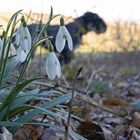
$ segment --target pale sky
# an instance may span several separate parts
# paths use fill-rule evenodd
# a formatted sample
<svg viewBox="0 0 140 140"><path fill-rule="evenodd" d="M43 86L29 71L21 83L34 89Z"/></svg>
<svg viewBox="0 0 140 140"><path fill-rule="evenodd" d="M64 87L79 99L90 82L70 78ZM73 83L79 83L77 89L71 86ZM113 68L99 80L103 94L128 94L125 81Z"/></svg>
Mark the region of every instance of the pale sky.
<svg viewBox="0 0 140 140"><path fill-rule="evenodd" d="M0 11L7 12L15 12L18 10L23 9L24 12L30 12L28 11L32 10L32 12L46 13L48 14L50 10L51 5L52 6L54 10L54 14L61 14L65 16L75 16L73 17L79 16L85 12L88 11L95 12L99 14L99 15L107 20L131 20L135 20L139 22L140 22L140 0L0 0Z"/></svg>

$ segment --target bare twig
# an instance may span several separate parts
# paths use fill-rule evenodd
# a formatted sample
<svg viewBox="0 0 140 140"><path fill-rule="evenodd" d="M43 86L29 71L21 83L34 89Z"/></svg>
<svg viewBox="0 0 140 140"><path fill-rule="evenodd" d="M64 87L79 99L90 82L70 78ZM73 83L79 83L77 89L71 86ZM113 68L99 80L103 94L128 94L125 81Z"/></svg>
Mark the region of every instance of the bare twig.
<svg viewBox="0 0 140 140"><path fill-rule="evenodd" d="M74 78L74 80L72 90L72 96L69 102L69 109L67 122L67 126L65 128L66 131L65 136L65 140L66 140L70 139L68 138L69 128L71 118L73 103L73 101L75 93L75 87L76 81L78 77L82 70L82 66L77 72Z"/></svg>

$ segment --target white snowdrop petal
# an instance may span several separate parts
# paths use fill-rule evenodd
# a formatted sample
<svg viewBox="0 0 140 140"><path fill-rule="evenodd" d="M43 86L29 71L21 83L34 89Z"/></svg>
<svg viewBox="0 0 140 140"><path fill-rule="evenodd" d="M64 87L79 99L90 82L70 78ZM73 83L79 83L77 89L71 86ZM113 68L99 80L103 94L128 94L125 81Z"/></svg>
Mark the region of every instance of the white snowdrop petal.
<svg viewBox="0 0 140 140"><path fill-rule="evenodd" d="M15 40L16 45L18 46L20 43L20 38L22 29L22 25L21 24L17 30Z"/></svg>
<svg viewBox="0 0 140 140"><path fill-rule="evenodd" d="M24 45L24 49L25 51L29 51L28 44L28 40L26 39L23 41Z"/></svg>
<svg viewBox="0 0 140 140"><path fill-rule="evenodd" d="M54 57L54 54L53 53L49 53L47 57L46 64L46 71L49 78L49 79L53 80L56 76L56 65Z"/></svg>
<svg viewBox="0 0 140 140"><path fill-rule="evenodd" d="M11 42L10 46L12 53L12 55L16 55L16 50L12 43Z"/></svg>
<svg viewBox="0 0 140 140"><path fill-rule="evenodd" d="M16 38L15 42L18 47L20 40L20 34L16 34Z"/></svg>
<svg viewBox="0 0 140 140"><path fill-rule="evenodd" d="M61 66L59 61L54 52L54 56L56 65L56 74L59 79L61 76Z"/></svg>
<svg viewBox="0 0 140 140"><path fill-rule="evenodd" d="M56 76L60 78L61 76L61 66L59 61L54 52L50 52L48 55L46 63L46 71L49 78L49 79L53 80Z"/></svg>
<svg viewBox="0 0 140 140"><path fill-rule="evenodd" d="M19 47L17 51L17 58L22 64L24 62L27 56L27 54Z"/></svg>
<svg viewBox="0 0 140 140"><path fill-rule="evenodd" d="M25 35L28 42L28 48L30 51L31 47L31 36L27 27L23 28L25 29Z"/></svg>
<svg viewBox="0 0 140 140"><path fill-rule="evenodd" d="M20 34L19 46L24 50L25 50L24 42L25 38L24 34L25 34L23 30L22 30Z"/></svg>
<svg viewBox="0 0 140 140"><path fill-rule="evenodd" d="M56 74L59 79L61 76L61 66L59 60L57 58L57 65Z"/></svg>
<svg viewBox="0 0 140 140"><path fill-rule="evenodd" d="M23 51L21 51L20 60L20 62L24 62L27 56L27 54Z"/></svg>
<svg viewBox="0 0 140 140"><path fill-rule="evenodd" d="M19 48L20 46L22 50L25 50L25 40L21 39L20 41L20 45Z"/></svg>
<svg viewBox="0 0 140 140"><path fill-rule="evenodd" d="M29 52L31 48L31 36L27 27L23 27L23 26L22 22L21 24L17 31L16 36L15 42L17 46L18 45L20 48L21 46L21 49L25 51L26 53L26 51Z"/></svg>
<svg viewBox="0 0 140 140"><path fill-rule="evenodd" d="M73 50L73 42L71 36L69 32L65 26L63 26L65 34L67 38L68 46L71 51Z"/></svg>
<svg viewBox="0 0 140 140"><path fill-rule="evenodd" d="M60 26L58 31L56 37L55 43L56 49L59 53L62 52L62 51L64 48L66 41L64 38L64 35L62 30L63 30L62 26Z"/></svg>
<svg viewBox="0 0 140 140"><path fill-rule="evenodd" d="M73 50L73 43L72 39L70 35L68 35L67 38L68 46L71 51Z"/></svg>

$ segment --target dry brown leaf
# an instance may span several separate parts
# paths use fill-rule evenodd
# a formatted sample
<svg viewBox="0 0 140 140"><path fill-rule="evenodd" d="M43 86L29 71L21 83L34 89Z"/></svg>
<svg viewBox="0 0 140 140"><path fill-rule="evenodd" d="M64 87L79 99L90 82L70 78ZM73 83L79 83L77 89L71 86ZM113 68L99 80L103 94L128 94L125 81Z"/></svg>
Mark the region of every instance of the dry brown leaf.
<svg viewBox="0 0 140 140"><path fill-rule="evenodd" d="M98 140L105 140L103 132L100 126L99 125L89 121L83 121L83 123L82 121L78 127L77 126L77 131L83 136L89 140L97 139Z"/></svg>
<svg viewBox="0 0 140 140"><path fill-rule="evenodd" d="M119 98L106 98L108 99L104 99L103 102L104 105L117 106L123 106L127 105L127 101L123 99Z"/></svg>

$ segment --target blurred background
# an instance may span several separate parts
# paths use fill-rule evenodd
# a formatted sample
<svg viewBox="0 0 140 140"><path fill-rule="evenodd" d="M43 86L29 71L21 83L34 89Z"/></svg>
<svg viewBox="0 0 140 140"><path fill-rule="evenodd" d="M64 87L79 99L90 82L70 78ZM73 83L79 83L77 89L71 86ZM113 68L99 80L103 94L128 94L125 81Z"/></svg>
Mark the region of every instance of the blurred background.
<svg viewBox="0 0 140 140"><path fill-rule="evenodd" d="M81 0L83 1L78 0L74 1L75 0L67 0L69 1L63 0L35 0L37 1L31 0L11 0L13 1L7 0L3 0L5 1L1 1L0 11L3 12L15 12L20 9L23 9L23 11L28 13L31 9L33 13L34 12L48 14L51 6L54 8L54 14L58 14L58 13L62 14L66 16L74 16L74 17L82 14L86 12L87 11L97 12L100 15L107 20L121 20L125 21L128 20L135 21L139 22L140 18L139 11L140 13L139 4L139 0L114 0L116 1L108 0Z"/></svg>

